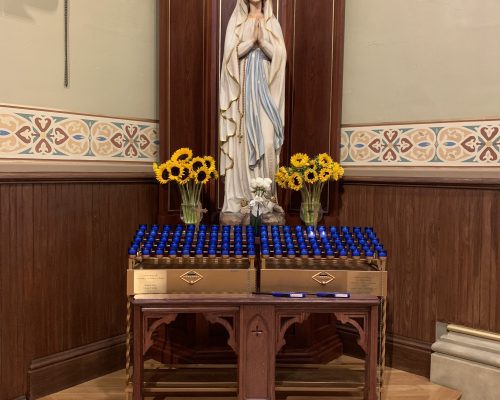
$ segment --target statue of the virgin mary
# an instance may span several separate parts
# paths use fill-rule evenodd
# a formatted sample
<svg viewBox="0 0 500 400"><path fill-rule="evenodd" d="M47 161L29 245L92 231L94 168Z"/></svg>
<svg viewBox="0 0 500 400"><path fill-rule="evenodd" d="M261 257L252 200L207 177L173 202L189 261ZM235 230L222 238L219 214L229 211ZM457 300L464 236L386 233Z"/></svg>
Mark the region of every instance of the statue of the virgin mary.
<svg viewBox="0 0 500 400"><path fill-rule="evenodd" d="M286 51L282 31L278 21L273 13L272 0L238 0L227 27L223 60L221 66L220 91L220 172L225 178L225 195L222 215L237 215L241 213L242 206L253 199L250 183L253 178L272 178L271 195L275 195L276 190L274 178L279 162L279 154L284 140L284 114Z"/></svg>

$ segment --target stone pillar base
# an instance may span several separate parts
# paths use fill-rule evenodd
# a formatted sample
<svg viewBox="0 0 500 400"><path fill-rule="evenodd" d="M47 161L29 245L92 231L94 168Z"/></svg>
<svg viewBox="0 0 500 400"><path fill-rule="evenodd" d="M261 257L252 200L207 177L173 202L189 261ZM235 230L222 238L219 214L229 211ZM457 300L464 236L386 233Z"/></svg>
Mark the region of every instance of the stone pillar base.
<svg viewBox="0 0 500 400"><path fill-rule="evenodd" d="M500 335L488 332L479 331L453 325L448 325L447 332L438 339L432 346L433 353L431 357L431 382L452 388L462 392L462 400L500 400Z"/></svg>

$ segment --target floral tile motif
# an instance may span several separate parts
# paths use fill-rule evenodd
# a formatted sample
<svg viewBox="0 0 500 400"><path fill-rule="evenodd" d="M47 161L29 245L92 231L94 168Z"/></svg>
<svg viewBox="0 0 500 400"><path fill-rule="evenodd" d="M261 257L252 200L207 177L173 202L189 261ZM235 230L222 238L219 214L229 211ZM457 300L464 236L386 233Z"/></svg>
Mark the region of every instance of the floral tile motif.
<svg viewBox="0 0 500 400"><path fill-rule="evenodd" d="M159 144L158 127L157 123L144 121L81 115L63 112L47 111L42 111L26 108L0 106L0 158L7 158L41 160L88 160L111 161L150 162L158 160Z"/></svg>
<svg viewBox="0 0 500 400"><path fill-rule="evenodd" d="M393 166L398 165L431 166L491 166L500 164L500 121L475 121L464 122L421 124L385 126L353 127L343 128L341 132L341 160L343 164L357 166L368 165Z"/></svg>

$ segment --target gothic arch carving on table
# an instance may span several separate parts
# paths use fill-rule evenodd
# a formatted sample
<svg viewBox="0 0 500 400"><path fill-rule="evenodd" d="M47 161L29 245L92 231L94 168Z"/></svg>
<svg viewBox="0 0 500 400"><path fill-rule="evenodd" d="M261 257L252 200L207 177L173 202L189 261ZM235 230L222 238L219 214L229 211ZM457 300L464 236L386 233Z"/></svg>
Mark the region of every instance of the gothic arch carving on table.
<svg viewBox="0 0 500 400"><path fill-rule="evenodd" d="M281 350L286 343L284 337L287 331L293 324L298 323L302 323L310 317L310 313L302 312L297 314L277 314L277 330L278 334L277 337L276 350L276 354Z"/></svg>
<svg viewBox="0 0 500 400"><path fill-rule="evenodd" d="M237 337L238 318L237 313L226 313L222 314L213 312L207 312L202 314L209 322L213 324L217 323L222 325L227 331L229 335L227 343L236 354L240 353L239 352Z"/></svg>
<svg viewBox="0 0 500 400"><path fill-rule="evenodd" d="M217 323L222 325L227 330L229 337L227 343L236 354L238 354L238 348L237 333L238 319L237 312L203 312L202 314L209 322L214 324ZM165 315L160 318L155 315L145 315L143 324L144 328L144 338L143 355L152 347L154 341L153 336L154 331L163 324L168 325L175 321L180 312L172 312Z"/></svg>
<svg viewBox="0 0 500 400"><path fill-rule="evenodd" d="M157 328L163 324L168 325L174 321L177 317L179 313L173 312L163 316L161 319L156 316L144 316L144 339L143 354L145 354L153 344L153 340L152 336L154 332ZM149 325L152 320L153 322Z"/></svg>
<svg viewBox="0 0 500 400"><path fill-rule="evenodd" d="M362 313L338 312L334 312L336 319L343 324L350 324L358 331L359 335L357 342L366 354L367 352L367 342L366 333L364 329L367 325L367 315ZM363 320L363 328L357 321L353 318L359 318Z"/></svg>

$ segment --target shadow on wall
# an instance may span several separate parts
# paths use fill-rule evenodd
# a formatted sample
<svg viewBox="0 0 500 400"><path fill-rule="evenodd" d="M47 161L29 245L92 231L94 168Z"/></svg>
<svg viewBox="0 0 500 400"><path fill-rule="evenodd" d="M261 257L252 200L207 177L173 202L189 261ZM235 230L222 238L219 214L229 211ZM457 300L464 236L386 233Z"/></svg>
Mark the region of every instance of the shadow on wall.
<svg viewBox="0 0 500 400"><path fill-rule="evenodd" d="M60 0L0 0L0 17L5 16L12 16L22 18L22 19L33 20L33 18L30 13L31 9L36 9L41 10L47 12L56 11L59 1Z"/></svg>

